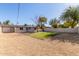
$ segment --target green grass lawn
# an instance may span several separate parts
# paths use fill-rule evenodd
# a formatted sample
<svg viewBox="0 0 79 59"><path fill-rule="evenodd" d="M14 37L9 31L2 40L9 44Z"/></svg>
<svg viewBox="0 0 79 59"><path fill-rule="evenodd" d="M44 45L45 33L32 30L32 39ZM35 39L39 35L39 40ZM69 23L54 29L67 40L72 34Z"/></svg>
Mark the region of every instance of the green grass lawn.
<svg viewBox="0 0 79 59"><path fill-rule="evenodd" d="M32 32L31 37L39 39L43 39L56 35L58 33L52 32L35 32L37 33L33 33Z"/></svg>

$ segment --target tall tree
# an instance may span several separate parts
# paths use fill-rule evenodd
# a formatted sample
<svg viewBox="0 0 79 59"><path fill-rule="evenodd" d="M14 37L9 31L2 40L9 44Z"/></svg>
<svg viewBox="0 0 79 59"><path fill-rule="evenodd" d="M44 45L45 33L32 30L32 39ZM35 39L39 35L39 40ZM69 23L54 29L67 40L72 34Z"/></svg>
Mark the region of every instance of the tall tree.
<svg viewBox="0 0 79 59"><path fill-rule="evenodd" d="M58 19L54 18L55 19L51 19L49 23L51 26L52 27L57 28L60 22Z"/></svg>
<svg viewBox="0 0 79 59"><path fill-rule="evenodd" d="M44 26L47 21L47 18L45 17L39 17L38 19L38 23L41 28Z"/></svg>
<svg viewBox="0 0 79 59"><path fill-rule="evenodd" d="M5 25L10 25L10 20L7 20L2 23Z"/></svg>
<svg viewBox="0 0 79 59"><path fill-rule="evenodd" d="M29 26L26 24L24 24L24 26Z"/></svg>
<svg viewBox="0 0 79 59"><path fill-rule="evenodd" d="M34 17L36 18L31 20L36 24L36 26L37 32L39 28L43 30L41 31L44 31L45 23L47 23L47 18L43 16L37 16L39 17Z"/></svg>
<svg viewBox="0 0 79 59"><path fill-rule="evenodd" d="M73 25L76 23L78 24L79 20L79 8L77 7L70 7L68 8L64 11L60 17L61 19L65 21L72 22L71 28L73 28L77 25Z"/></svg>

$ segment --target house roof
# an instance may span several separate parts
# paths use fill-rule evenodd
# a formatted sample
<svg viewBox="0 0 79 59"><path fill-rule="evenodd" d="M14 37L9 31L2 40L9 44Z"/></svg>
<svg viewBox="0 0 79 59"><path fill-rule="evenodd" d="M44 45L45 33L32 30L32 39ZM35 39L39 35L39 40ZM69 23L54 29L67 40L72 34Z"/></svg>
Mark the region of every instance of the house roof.
<svg viewBox="0 0 79 59"><path fill-rule="evenodd" d="M28 26L21 25L0 25L2 27L33 27L35 26L27 25Z"/></svg>

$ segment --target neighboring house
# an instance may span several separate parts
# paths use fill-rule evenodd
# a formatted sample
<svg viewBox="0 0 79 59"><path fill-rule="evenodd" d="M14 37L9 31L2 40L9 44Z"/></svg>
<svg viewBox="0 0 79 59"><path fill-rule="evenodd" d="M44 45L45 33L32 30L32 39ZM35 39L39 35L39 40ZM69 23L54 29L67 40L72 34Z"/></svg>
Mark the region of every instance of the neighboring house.
<svg viewBox="0 0 79 59"><path fill-rule="evenodd" d="M0 32L7 33L15 32L20 33L33 32L34 32L35 28L34 26L29 26L17 25L0 25Z"/></svg>
<svg viewBox="0 0 79 59"><path fill-rule="evenodd" d="M16 32L34 32L35 28L34 26L26 26L20 25L18 26L17 24L15 27L14 25L15 31Z"/></svg>

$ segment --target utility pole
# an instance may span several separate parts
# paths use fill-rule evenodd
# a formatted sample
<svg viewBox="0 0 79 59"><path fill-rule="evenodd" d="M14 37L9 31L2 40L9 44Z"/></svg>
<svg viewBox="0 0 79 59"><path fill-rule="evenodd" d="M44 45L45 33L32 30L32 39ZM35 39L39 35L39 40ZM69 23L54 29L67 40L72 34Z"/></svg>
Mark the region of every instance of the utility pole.
<svg viewBox="0 0 79 59"><path fill-rule="evenodd" d="M17 26L19 23L19 15L20 7L20 3L18 3L18 7L17 12L18 12L17 17Z"/></svg>

